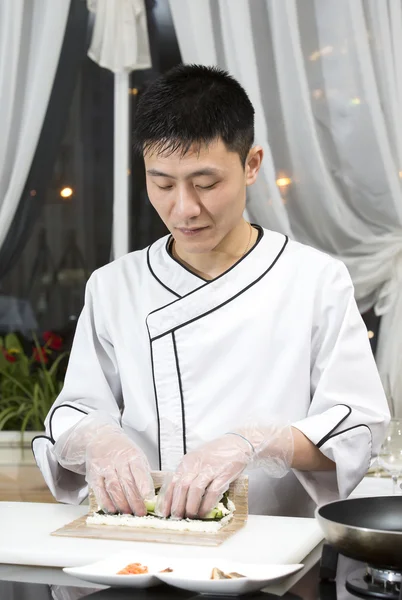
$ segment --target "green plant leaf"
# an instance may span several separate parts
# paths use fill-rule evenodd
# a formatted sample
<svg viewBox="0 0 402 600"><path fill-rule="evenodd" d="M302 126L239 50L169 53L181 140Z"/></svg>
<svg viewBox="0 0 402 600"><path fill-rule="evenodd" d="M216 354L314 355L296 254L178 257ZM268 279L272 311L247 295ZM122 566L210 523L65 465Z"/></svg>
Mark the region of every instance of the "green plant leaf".
<svg viewBox="0 0 402 600"><path fill-rule="evenodd" d="M26 413L21 425L20 430L22 434L24 434L26 430L28 424L30 420L34 415L34 410L32 409Z"/></svg>
<svg viewBox="0 0 402 600"><path fill-rule="evenodd" d="M19 403L23 402L26 400L25 396L17 395L13 396L9 396L0 399L0 407L4 406L4 407L8 404ZM1 411L0 409L0 413L1 415Z"/></svg>
<svg viewBox="0 0 402 600"><path fill-rule="evenodd" d="M0 368L2 368L7 369L10 363L7 361L2 351L2 349L0 349Z"/></svg>
<svg viewBox="0 0 402 600"><path fill-rule="evenodd" d="M10 333L5 336L5 347L7 350L14 349L18 350L21 353L23 353L23 349L18 337L14 334Z"/></svg>
<svg viewBox="0 0 402 600"><path fill-rule="evenodd" d="M39 343L37 336L34 333L33 336L34 344L37 350L39 358L39 361L43 370L46 371L47 371L47 367L45 362L43 358L42 351L42 347Z"/></svg>
<svg viewBox="0 0 402 600"><path fill-rule="evenodd" d="M39 365L32 354L27 355L23 352L16 354L17 360L12 363L6 360L0 349L0 429L20 429L22 437L24 431L28 429L43 429L45 419L54 402L62 389L64 384L63 377L59 373L59 368L62 360L69 356L69 351L57 356L50 366L41 359ZM22 349L17 337L10 333L6 340L9 348ZM41 352L41 347L37 338L33 333L33 346ZM5 344L5 339L1 342Z"/></svg>
<svg viewBox="0 0 402 600"><path fill-rule="evenodd" d="M26 405L22 404L17 407L10 407L6 409L0 413L0 430L2 430L7 422L12 418L17 417L24 411L25 406Z"/></svg>
<svg viewBox="0 0 402 600"><path fill-rule="evenodd" d="M53 377L56 373L58 367L61 361L68 356L69 352L65 352L63 353L57 357L48 371L51 376Z"/></svg>
<svg viewBox="0 0 402 600"><path fill-rule="evenodd" d="M44 396L43 392L37 383L34 388L33 400L33 404L35 412L35 424L36 429L44 429L44 422L47 415L56 396L52 397L49 403Z"/></svg>
<svg viewBox="0 0 402 600"><path fill-rule="evenodd" d="M10 381L14 383L14 385L18 387L29 397L31 396L32 391L26 386L20 383L20 381L14 377L9 373L7 373L4 369L0 369L0 375L1 375Z"/></svg>
<svg viewBox="0 0 402 600"><path fill-rule="evenodd" d="M22 354L18 356L18 362L22 375L28 377L30 373L30 362L28 358L25 354Z"/></svg>

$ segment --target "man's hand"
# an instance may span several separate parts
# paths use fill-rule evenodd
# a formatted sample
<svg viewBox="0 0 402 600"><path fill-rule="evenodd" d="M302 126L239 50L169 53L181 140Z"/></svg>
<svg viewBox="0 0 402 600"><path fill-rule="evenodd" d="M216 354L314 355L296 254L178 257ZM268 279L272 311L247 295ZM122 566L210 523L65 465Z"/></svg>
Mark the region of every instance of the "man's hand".
<svg viewBox="0 0 402 600"><path fill-rule="evenodd" d="M165 482L158 496L156 512L165 518L170 515L174 518L193 518L197 516L204 517L218 502L231 483L242 473L247 466L251 468L263 468L267 475L274 478L284 477L292 465L294 450L293 431L290 425L271 424L264 427L251 423L208 443L184 456L176 472L170 480Z"/></svg>
<svg viewBox="0 0 402 600"><path fill-rule="evenodd" d="M126 435L118 423L108 414L102 411L93 411L59 437L52 450L61 466L74 472L84 474L87 482L92 489L99 505L108 512L115 512L132 513L138 516L147 515L144 500L154 498L155 491L149 465L146 457L142 450Z"/></svg>
<svg viewBox="0 0 402 600"><path fill-rule="evenodd" d="M120 429L109 428L99 432L99 436L88 444L86 452L86 480L93 491L100 506L110 512L132 513L138 516L145 516L147 512L144 500L154 498L155 491L148 461L142 450L132 442L124 432Z"/></svg>
<svg viewBox="0 0 402 600"><path fill-rule="evenodd" d="M217 504L223 494L228 488L230 483L240 475L253 457L253 448L248 441L237 435L228 434L216 439L185 455L171 481L166 482L159 493L156 510L159 515L166 517L170 515L174 518L194 518L198 515L203 517Z"/></svg>

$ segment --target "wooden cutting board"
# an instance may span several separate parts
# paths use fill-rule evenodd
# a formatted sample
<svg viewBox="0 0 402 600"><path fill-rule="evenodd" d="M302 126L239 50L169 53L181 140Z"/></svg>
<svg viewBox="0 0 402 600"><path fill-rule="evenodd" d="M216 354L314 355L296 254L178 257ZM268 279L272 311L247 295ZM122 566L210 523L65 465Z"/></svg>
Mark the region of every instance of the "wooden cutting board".
<svg viewBox="0 0 402 600"><path fill-rule="evenodd" d="M98 525L86 525L87 515L73 521L51 533L51 535L58 536L89 538L107 540L131 541L208 546L218 546L246 525L248 514L248 476L241 476L229 486L229 497L233 502L236 508L234 516L230 522L215 533L180 531L165 530L161 529L135 528L120 526ZM152 475L156 489L162 485L165 473L161 472L153 472ZM94 496L90 491L89 502L89 514L93 514L99 508Z"/></svg>

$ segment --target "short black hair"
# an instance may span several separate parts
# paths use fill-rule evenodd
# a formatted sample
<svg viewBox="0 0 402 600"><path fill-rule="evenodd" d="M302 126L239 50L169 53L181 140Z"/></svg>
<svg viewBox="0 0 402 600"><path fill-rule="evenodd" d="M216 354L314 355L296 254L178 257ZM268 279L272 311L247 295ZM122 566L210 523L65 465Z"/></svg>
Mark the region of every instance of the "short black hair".
<svg viewBox="0 0 402 600"><path fill-rule="evenodd" d="M242 86L225 71L218 68L200 65L179 65L152 82L139 99L135 114L133 142L135 151L140 154L152 151L169 155L179 150L185 155L193 145L200 147L221 138L229 151L238 152L243 167L254 139L254 108Z"/></svg>

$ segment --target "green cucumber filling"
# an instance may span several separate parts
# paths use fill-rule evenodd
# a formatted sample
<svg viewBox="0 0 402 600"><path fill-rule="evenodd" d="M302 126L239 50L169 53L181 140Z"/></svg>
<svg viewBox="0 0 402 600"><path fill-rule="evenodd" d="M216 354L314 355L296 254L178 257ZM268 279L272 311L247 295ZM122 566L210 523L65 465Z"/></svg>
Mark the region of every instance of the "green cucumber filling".
<svg viewBox="0 0 402 600"><path fill-rule="evenodd" d="M234 511L234 506L228 496L230 492L226 491L222 498L214 508L202 518L197 517L197 520L210 521L219 521ZM147 511L147 516L153 516L158 517L155 512L159 489L156 489L154 498L150 500L145 500L145 504ZM121 515L121 512L111 513L105 511L100 508L95 514L102 515Z"/></svg>

